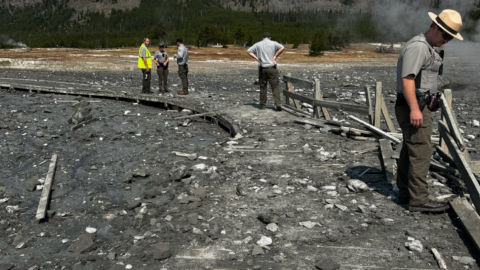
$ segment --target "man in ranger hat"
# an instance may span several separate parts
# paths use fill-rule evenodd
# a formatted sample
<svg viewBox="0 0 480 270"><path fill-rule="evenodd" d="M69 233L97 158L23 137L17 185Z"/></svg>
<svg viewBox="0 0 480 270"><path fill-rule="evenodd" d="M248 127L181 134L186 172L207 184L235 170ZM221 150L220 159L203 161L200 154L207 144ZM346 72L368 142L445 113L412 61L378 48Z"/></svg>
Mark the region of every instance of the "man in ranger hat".
<svg viewBox="0 0 480 270"><path fill-rule="evenodd" d="M397 178L397 184L399 191L398 204L409 204L409 211L430 212L440 212L448 209L448 204L428 199L428 185L426 179L429 168L431 157L432 114L429 108L422 103L422 99L427 91L437 92L437 81L440 69L443 64L443 59L435 48L442 46L454 38L464 40L458 32L462 26L461 16L456 10L445 9L438 16L433 13L428 13L433 22L425 33L421 33L407 42L402 49L397 64L397 100L395 106L395 113L403 134L403 144L398 163Z"/></svg>
<svg viewBox="0 0 480 270"><path fill-rule="evenodd" d="M149 38L145 38L143 43L142 44L139 49L138 63L138 67L141 69L142 73L142 93L152 93L150 88L151 74L152 63L151 54L149 50L148 49L150 42Z"/></svg>

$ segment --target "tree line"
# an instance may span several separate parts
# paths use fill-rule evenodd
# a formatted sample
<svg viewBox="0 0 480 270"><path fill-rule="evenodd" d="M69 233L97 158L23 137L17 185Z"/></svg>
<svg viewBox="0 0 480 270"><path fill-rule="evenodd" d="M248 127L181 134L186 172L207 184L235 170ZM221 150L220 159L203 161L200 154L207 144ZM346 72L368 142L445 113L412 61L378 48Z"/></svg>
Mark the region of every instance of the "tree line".
<svg viewBox="0 0 480 270"><path fill-rule="evenodd" d="M261 39L263 32L268 31L272 34L272 39L284 44L310 44L311 55L321 55L322 51L341 48L352 42L370 41L385 42L392 38L399 38L391 41L404 41L406 37L387 37L373 20L370 13L349 14L338 11L303 11L293 10L285 12L245 12L229 10L221 7L218 0L142 0L140 6L127 11L113 9L108 17L102 12L77 12L67 6L65 0L44 0L40 3L20 9L0 9L0 17L4 23L0 24L0 32L12 39L26 44L30 47L110 48L139 46L144 37L151 37L153 46L157 43L174 44L177 37L182 37L187 45L206 46L210 44L234 44L248 46ZM478 18L477 13L471 13L472 17Z"/></svg>

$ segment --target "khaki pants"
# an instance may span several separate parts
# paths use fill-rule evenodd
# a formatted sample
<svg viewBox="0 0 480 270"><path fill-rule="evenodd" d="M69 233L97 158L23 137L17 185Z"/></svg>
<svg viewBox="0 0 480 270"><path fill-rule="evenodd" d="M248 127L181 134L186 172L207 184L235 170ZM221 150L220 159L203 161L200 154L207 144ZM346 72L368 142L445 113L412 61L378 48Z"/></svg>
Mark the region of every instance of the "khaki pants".
<svg viewBox="0 0 480 270"><path fill-rule="evenodd" d="M142 73L142 93L151 93L150 85L151 77L151 68L148 73L146 70L147 69L141 69Z"/></svg>
<svg viewBox="0 0 480 270"><path fill-rule="evenodd" d="M158 68L157 71L158 76L159 80L159 92L168 92L167 85L167 81L169 72L168 69Z"/></svg>
<svg viewBox="0 0 480 270"><path fill-rule="evenodd" d="M281 106L280 93L279 84L280 84L278 75L278 71L276 68L272 67L268 67L266 68L261 68L260 73L260 105L265 106L267 101L267 90L268 84L269 82L272 89L272 91L273 95L275 104L277 107Z"/></svg>
<svg viewBox="0 0 480 270"><path fill-rule="evenodd" d="M431 158L432 151L431 146L432 122L432 116L430 111L425 107L422 112L423 114L423 125L417 129L410 124L410 110L408 105L398 106L398 100L394 110L399 124L402 130L403 138L403 144L398 163L397 178L397 185L399 189L399 199L409 199L409 205L420 205L428 202L428 185L426 180Z"/></svg>
<svg viewBox="0 0 480 270"><path fill-rule="evenodd" d="M178 74L182 82L182 91L187 92L188 92L188 65L179 65L178 68Z"/></svg>

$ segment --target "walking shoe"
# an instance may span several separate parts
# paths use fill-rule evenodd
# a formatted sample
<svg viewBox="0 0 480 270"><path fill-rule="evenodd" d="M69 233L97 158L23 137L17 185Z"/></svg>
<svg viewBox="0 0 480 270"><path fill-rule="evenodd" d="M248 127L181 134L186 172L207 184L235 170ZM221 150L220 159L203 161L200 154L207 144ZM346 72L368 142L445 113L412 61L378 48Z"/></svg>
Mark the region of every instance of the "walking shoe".
<svg viewBox="0 0 480 270"><path fill-rule="evenodd" d="M280 106L276 106L276 110L278 111L282 111L282 107Z"/></svg>
<svg viewBox="0 0 480 270"><path fill-rule="evenodd" d="M429 200L427 203L420 205L410 205L409 207L409 211L416 212L442 212L448 209L449 209L449 205L447 203Z"/></svg>
<svg viewBox="0 0 480 270"><path fill-rule="evenodd" d="M266 106L265 105L261 105L260 110L265 110Z"/></svg>
<svg viewBox="0 0 480 270"><path fill-rule="evenodd" d="M409 198L401 197L397 197L397 204L402 205L408 205L409 203Z"/></svg>
<svg viewBox="0 0 480 270"><path fill-rule="evenodd" d="M177 94L180 95L187 95L190 93L187 91L178 91Z"/></svg>

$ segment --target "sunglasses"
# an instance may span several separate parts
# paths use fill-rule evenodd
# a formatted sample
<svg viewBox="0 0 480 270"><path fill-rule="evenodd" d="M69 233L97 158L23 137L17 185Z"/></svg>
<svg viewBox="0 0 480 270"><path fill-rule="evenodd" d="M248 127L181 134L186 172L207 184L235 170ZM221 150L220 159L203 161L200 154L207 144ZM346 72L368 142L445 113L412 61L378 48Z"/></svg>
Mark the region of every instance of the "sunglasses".
<svg viewBox="0 0 480 270"><path fill-rule="evenodd" d="M444 40L451 41L454 37L441 28L439 26L440 31L442 32L442 36Z"/></svg>

